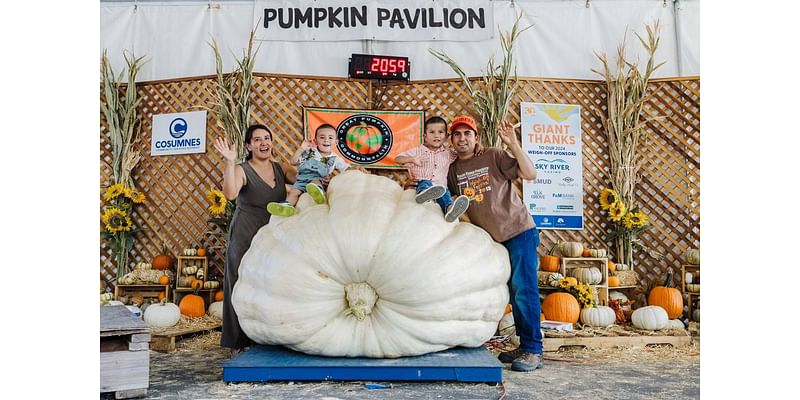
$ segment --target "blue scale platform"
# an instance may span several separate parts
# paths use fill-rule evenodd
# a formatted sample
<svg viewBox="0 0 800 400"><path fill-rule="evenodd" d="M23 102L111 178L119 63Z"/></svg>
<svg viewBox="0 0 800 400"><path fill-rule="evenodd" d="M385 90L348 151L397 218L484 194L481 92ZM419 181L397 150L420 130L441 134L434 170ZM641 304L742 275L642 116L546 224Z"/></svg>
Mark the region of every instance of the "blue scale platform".
<svg viewBox="0 0 800 400"><path fill-rule="evenodd" d="M502 365L485 347L471 348L460 347L419 356L390 359L355 358L334 358L308 355L277 346L256 345L223 365L223 381L229 382L304 381L449 381L498 383L502 381Z"/></svg>

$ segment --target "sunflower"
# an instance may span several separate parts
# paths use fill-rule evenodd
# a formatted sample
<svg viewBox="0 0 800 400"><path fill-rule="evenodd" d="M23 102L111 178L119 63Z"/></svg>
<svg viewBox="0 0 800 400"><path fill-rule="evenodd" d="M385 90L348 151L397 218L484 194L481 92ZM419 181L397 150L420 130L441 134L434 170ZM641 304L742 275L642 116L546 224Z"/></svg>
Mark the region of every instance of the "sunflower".
<svg viewBox="0 0 800 400"><path fill-rule="evenodd" d="M629 229L641 227L645 225L648 221L648 217L643 213L639 211L627 213L623 220L625 227Z"/></svg>
<svg viewBox="0 0 800 400"><path fill-rule="evenodd" d="M216 189L210 189L207 195L208 200L211 204L208 209L214 215L220 215L224 213L226 208L227 202L222 192Z"/></svg>
<svg viewBox="0 0 800 400"><path fill-rule="evenodd" d="M103 199L107 201L115 198L125 193L126 188L123 184L119 183L111 186L107 189Z"/></svg>
<svg viewBox="0 0 800 400"><path fill-rule="evenodd" d="M600 192L599 199L602 210L607 210L615 203L619 202L619 197L617 193L612 189L607 188Z"/></svg>
<svg viewBox="0 0 800 400"><path fill-rule="evenodd" d="M623 218L627 211L625 205L621 201L617 201L610 206L608 210L611 220L615 222L619 222Z"/></svg>
<svg viewBox="0 0 800 400"><path fill-rule="evenodd" d="M143 193L135 190L132 190L130 195L129 197L134 203L139 204L145 201L146 197Z"/></svg>
<svg viewBox="0 0 800 400"><path fill-rule="evenodd" d="M112 234L123 231L130 231L132 227L132 222L130 218L123 210L113 207L109 207L102 216L102 221L105 225L105 229Z"/></svg>

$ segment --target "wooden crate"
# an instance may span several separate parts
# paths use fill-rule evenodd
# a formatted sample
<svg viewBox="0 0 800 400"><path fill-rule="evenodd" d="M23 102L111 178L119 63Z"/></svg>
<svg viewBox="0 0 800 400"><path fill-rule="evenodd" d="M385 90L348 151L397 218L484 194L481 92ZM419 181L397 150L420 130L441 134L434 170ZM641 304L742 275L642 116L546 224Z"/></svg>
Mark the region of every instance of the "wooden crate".
<svg viewBox="0 0 800 400"><path fill-rule="evenodd" d="M158 299L159 293L164 292L166 296L166 299L170 299L171 291L170 285L154 285L115 285L114 298L118 300L120 296L129 296L137 294L142 295L145 299L150 298L154 298Z"/></svg>
<svg viewBox="0 0 800 400"><path fill-rule="evenodd" d="M100 306L100 392L114 392L117 399L145 396L149 385L149 343L151 339L149 327L139 318L135 316L124 306Z"/></svg>
<svg viewBox="0 0 800 400"><path fill-rule="evenodd" d="M192 266L196 266L198 269L203 271L203 281L208 280L208 259L204 256L177 256L177 265L174 283L175 285L175 289L191 289L191 286L181 285L181 279L190 276L196 276L196 274L188 275L184 273L184 268Z"/></svg>
<svg viewBox="0 0 800 400"><path fill-rule="evenodd" d="M579 268L594 267L599 269L601 273L602 279L600 283L595 285L589 285L596 290L598 295L599 305L608 305L608 258L600 258L578 257L574 258L562 257L560 272L564 277L568 277L568 270Z"/></svg>

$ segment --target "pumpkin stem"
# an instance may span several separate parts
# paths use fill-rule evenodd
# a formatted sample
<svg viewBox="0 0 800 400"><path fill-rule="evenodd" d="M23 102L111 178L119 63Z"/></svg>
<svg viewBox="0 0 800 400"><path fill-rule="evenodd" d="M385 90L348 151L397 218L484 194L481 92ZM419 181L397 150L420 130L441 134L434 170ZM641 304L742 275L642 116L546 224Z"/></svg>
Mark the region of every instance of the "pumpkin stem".
<svg viewBox="0 0 800 400"><path fill-rule="evenodd" d="M666 275L666 278L663 286L668 288L672 286L672 272L673 271L669 270Z"/></svg>
<svg viewBox="0 0 800 400"><path fill-rule="evenodd" d="M557 255L556 254L556 249L559 247L560 241L556 241L553 245L548 252L548 255L553 256Z"/></svg>
<svg viewBox="0 0 800 400"><path fill-rule="evenodd" d="M365 282L361 282L359 283L353 283L345 286L345 297L349 306L345 312L345 315L352 315L360 321L370 314L378 298L378 297L375 291L370 285Z"/></svg>

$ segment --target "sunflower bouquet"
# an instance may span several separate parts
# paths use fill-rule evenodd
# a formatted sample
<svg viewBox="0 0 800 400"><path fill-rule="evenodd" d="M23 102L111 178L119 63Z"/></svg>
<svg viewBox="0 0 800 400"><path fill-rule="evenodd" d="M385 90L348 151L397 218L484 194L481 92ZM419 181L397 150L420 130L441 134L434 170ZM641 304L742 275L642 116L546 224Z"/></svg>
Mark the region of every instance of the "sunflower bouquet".
<svg viewBox="0 0 800 400"><path fill-rule="evenodd" d="M102 227L101 232L101 237L107 240L109 247L117 261L117 276L122 278L127 272L127 255L133 247L133 237L136 232L132 220L133 210L135 205L143 203L146 199L144 194L133 188L120 183L109 186L102 197L105 202L104 210L101 216Z"/></svg>
<svg viewBox="0 0 800 400"><path fill-rule="evenodd" d="M214 189L210 189L206 196L209 201L209 205L208 209L211 214L211 218L208 219L208 222L218 227L223 232L219 232L216 230L209 232L211 234L221 238L227 242L230 234L229 228L236 205L235 200L227 200L221 190Z"/></svg>
<svg viewBox="0 0 800 400"><path fill-rule="evenodd" d="M579 283L575 277L566 277L560 279L556 287L565 291L575 297L582 308L590 308L596 305L592 288L588 285L583 283Z"/></svg>
<svg viewBox="0 0 800 400"><path fill-rule="evenodd" d="M629 209L621 199L617 192L610 188L606 188L600 193L599 200L601 208L607 212L609 218L613 224L612 229L606 233L604 239L609 242L615 243L620 239L626 244L618 256L620 261L628 265L632 265L632 250L641 250L646 252L657 259L660 255L650 250L643 246L638 236L652 227L648 216L641 211L637 207Z"/></svg>

